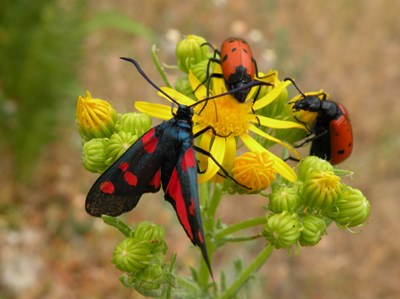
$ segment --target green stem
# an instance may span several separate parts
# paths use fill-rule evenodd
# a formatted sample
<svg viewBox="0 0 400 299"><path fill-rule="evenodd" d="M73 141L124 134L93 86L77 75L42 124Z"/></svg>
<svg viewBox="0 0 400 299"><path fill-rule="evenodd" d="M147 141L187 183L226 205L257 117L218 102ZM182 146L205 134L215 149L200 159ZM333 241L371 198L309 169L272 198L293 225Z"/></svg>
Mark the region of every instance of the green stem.
<svg viewBox="0 0 400 299"><path fill-rule="evenodd" d="M199 188L200 199L203 204L205 208L204 210L203 221L205 233L205 237L207 246L207 250L209 257L211 264L216 247L214 240L215 240L215 214L223 195L219 187L214 186L212 194L210 192L210 183L207 184L201 184ZM206 289L208 286L210 273L206 264L203 259L200 264L199 275L199 284L202 289Z"/></svg>
<svg viewBox="0 0 400 299"><path fill-rule="evenodd" d="M223 292L219 298L220 299L227 299L233 297L246 282L252 275L254 273L258 271L262 265L266 262L273 251L273 246L269 244L265 246L258 256L255 259L249 266L246 270L242 272L240 276L236 279L230 287Z"/></svg>
<svg viewBox="0 0 400 299"><path fill-rule="evenodd" d="M185 293L186 292L189 294L197 294L199 293L199 289L197 285L180 276L175 276L179 286L183 288L181 289L185 289Z"/></svg>
<svg viewBox="0 0 400 299"><path fill-rule="evenodd" d="M153 45L151 49L152 58L153 62L161 76L163 80L167 87L171 87L171 84L170 84L166 74L159 60L157 55L156 54L156 50L157 50L155 45Z"/></svg>
<svg viewBox="0 0 400 299"><path fill-rule="evenodd" d="M224 238L224 237L228 235L244 229L246 229L255 226L265 224L267 218L263 217L256 217L258 218L253 218L245 220L221 230L215 235L215 240L220 240Z"/></svg>
<svg viewBox="0 0 400 299"><path fill-rule="evenodd" d="M223 244L230 242L232 243L235 242L244 242L253 240L258 239L263 236L262 235L261 233L257 233L259 234L249 236L237 237L228 238L224 238L221 243L222 244L217 244L220 246Z"/></svg>
<svg viewBox="0 0 400 299"><path fill-rule="evenodd" d="M214 186L214 190L213 195L209 203L207 214L210 218L211 219L215 220L215 217L216 211L222 198L222 193L221 189L216 186Z"/></svg>
<svg viewBox="0 0 400 299"><path fill-rule="evenodd" d="M118 218L106 215L102 215L102 219L104 222L105 223L112 226L116 228L126 237L131 237L132 232L133 230L126 224L121 220Z"/></svg>

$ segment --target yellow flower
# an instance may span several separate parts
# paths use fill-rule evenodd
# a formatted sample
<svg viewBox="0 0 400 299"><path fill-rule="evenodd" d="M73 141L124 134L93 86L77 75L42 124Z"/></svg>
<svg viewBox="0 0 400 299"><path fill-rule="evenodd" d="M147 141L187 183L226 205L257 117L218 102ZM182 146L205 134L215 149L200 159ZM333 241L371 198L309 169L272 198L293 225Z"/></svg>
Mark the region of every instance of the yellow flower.
<svg viewBox="0 0 400 299"><path fill-rule="evenodd" d="M234 164L232 171L233 177L240 183L252 189L252 191L260 191L269 187L270 184L274 181L276 172L274 168L274 161L269 159L269 155L267 151L261 152L247 152L236 158Z"/></svg>
<svg viewBox="0 0 400 299"><path fill-rule="evenodd" d="M78 129L81 135L85 140L89 140L93 138L103 138L111 136L115 129L115 124L117 120L117 113L110 103L101 99L93 98L88 90L84 96L79 96L78 98L76 112L76 118L78 126Z"/></svg>
<svg viewBox="0 0 400 299"><path fill-rule="evenodd" d="M201 135L199 146L210 153L224 168L230 171L236 158L237 142L240 141L252 152L258 153L267 152L270 160L274 161L273 168L281 175L289 181L296 181L296 175L292 168L281 159L267 150L256 141L249 133L255 134L286 147L296 158L300 157L294 148L260 129L256 126L257 124L274 129L285 129L298 128L305 129L303 125L294 122L277 120L256 114L256 111L273 102L292 82L284 81L278 83L273 89L254 103L251 99L258 87L252 88L245 103L240 103L230 94L217 97L194 107L195 113L193 120L194 124L193 129L194 134L201 131L210 126L214 128L216 135L211 129ZM172 116L170 106L145 102L136 102L135 107L140 111L168 121ZM204 182L213 178L219 170L219 166L210 158L200 155L200 167L207 170L199 176L199 183ZM207 95L207 89L195 76L190 73L189 80L198 100L206 99ZM196 101L167 86L161 89L178 102L185 105L194 105ZM213 77L211 95L218 95L228 92L223 79ZM216 64L214 72L220 71L220 66ZM163 97L170 101L167 97L159 93Z"/></svg>

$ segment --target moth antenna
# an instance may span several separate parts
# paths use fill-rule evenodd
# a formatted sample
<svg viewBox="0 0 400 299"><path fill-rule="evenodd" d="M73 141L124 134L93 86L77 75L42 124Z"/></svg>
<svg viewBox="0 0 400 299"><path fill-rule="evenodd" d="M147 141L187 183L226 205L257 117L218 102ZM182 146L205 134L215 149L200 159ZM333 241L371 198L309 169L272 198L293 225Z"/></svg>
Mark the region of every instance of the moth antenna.
<svg viewBox="0 0 400 299"><path fill-rule="evenodd" d="M138 62L135 60L131 58L124 57L120 57L120 59L127 61L133 64L144 79L158 91L160 92L168 98L173 102L178 105L179 105L179 103L169 95L165 92L157 85L150 79L140 66Z"/></svg>
<svg viewBox="0 0 400 299"><path fill-rule="evenodd" d="M265 82L259 81L254 81L256 80L253 81L240 87L226 91L226 92L211 96L198 101L195 103L189 106L190 107L192 107L207 101L213 99L227 95L229 95L237 92L242 90L251 88L255 86L265 85L269 86L273 86L273 84Z"/></svg>

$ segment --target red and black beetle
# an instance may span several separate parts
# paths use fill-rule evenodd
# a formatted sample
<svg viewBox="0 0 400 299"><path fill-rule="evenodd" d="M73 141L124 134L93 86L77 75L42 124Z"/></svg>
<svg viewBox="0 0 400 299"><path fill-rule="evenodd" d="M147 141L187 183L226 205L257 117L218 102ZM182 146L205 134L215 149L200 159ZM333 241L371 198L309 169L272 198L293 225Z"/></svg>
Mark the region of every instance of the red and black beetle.
<svg viewBox="0 0 400 299"><path fill-rule="evenodd" d="M219 77L224 79L228 92L235 89L240 91L233 92L232 94L240 103L244 103L249 92L252 86L259 85L271 85L273 84L261 81L257 81L257 84L251 84L255 79L258 73L257 65L249 45L245 40L238 38L228 38L222 43L221 52L214 48L214 57L209 59L209 64L207 68L207 81L212 77ZM222 74L215 73L210 75L209 72L211 62L215 62L221 64ZM204 45L212 46L211 44L207 43ZM220 55L219 59L215 56Z"/></svg>
<svg viewBox="0 0 400 299"><path fill-rule="evenodd" d="M344 106L335 102L328 100L325 91L318 94L309 95L302 93L292 79L293 84L303 96L293 104L292 108L295 112L301 110L318 113L310 131L314 135L306 140L299 146L312 142L310 151L310 155L314 155L329 161L334 165L342 162L350 156L353 148L353 138L351 122L347 111Z"/></svg>
<svg viewBox="0 0 400 299"><path fill-rule="evenodd" d="M220 60L223 76L228 90L230 90L242 87L253 81L257 68L256 63L253 57L250 47L247 42L242 39L236 38L229 38L222 43L221 52L221 60ZM238 101L242 103L244 102L249 91L249 89L244 89L233 94L233 95Z"/></svg>

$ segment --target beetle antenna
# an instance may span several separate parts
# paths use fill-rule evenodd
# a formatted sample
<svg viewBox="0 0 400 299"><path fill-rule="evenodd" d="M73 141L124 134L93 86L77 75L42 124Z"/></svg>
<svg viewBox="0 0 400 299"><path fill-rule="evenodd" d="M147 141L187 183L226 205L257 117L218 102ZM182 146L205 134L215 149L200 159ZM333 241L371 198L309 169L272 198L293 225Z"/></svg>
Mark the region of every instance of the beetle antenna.
<svg viewBox="0 0 400 299"><path fill-rule="evenodd" d="M288 81L292 82L293 85L304 98L306 98L306 96L300 89L295 82L295 80L289 77L287 78L285 78L284 81Z"/></svg>

